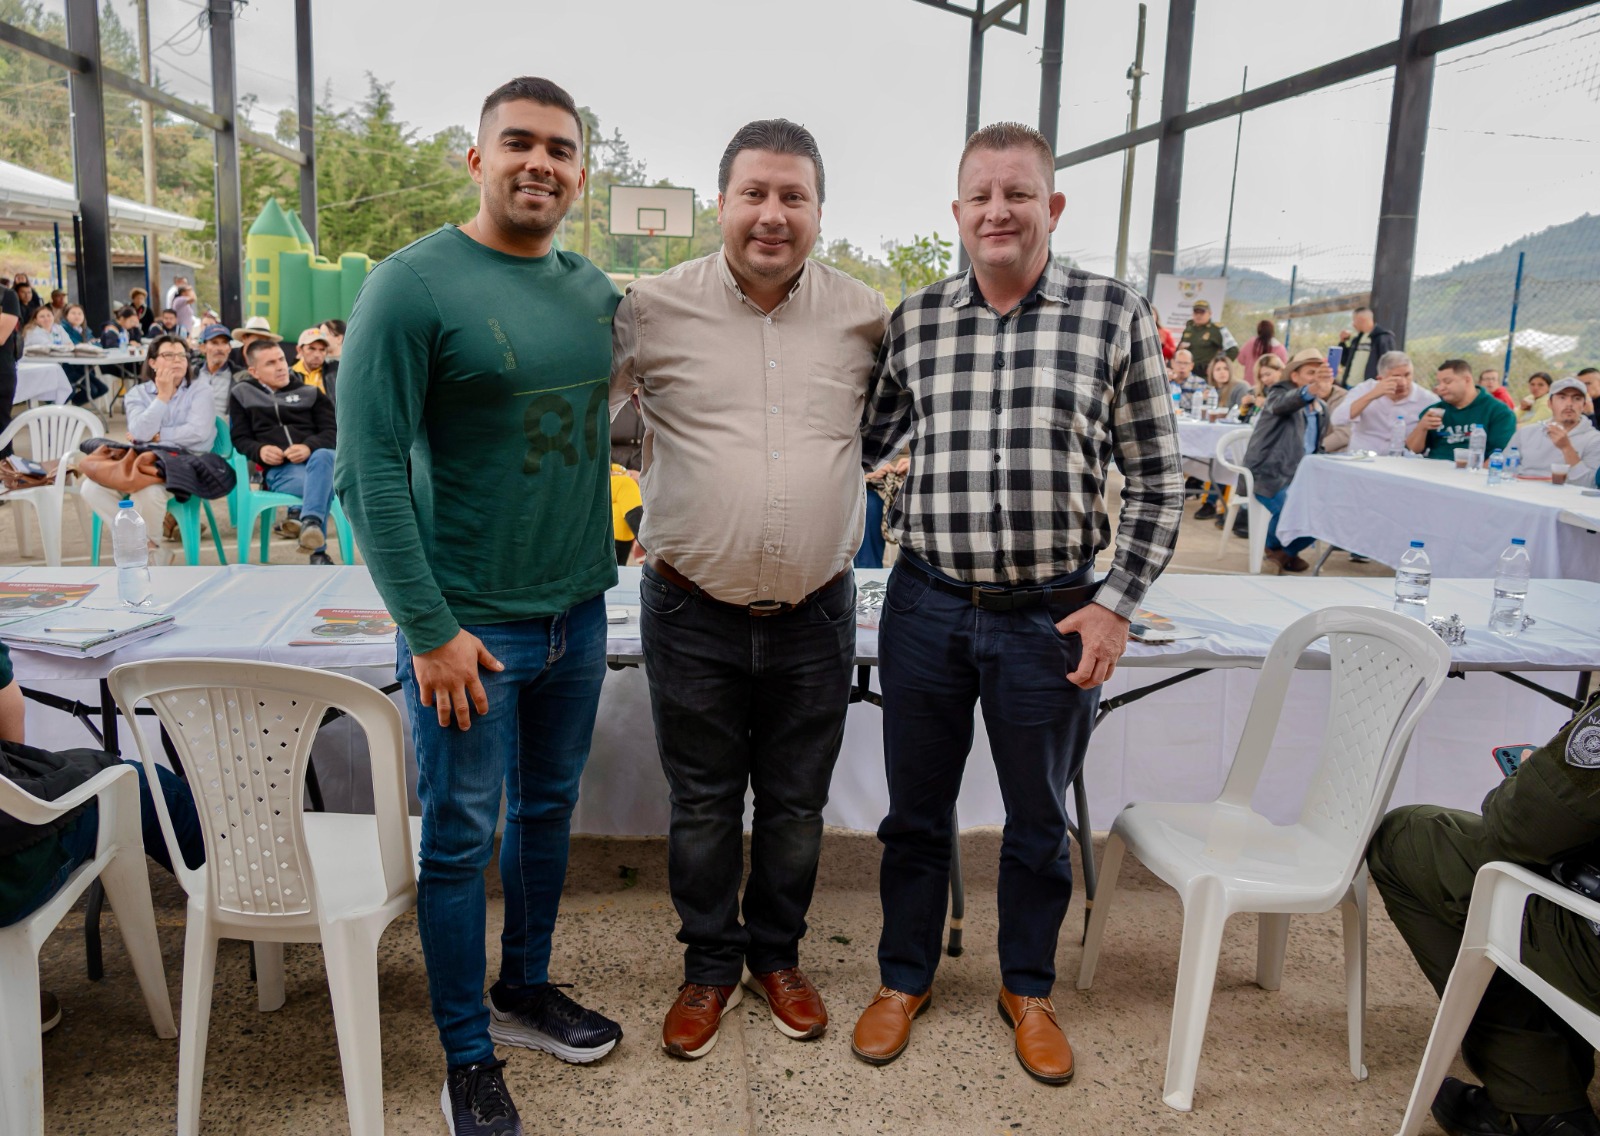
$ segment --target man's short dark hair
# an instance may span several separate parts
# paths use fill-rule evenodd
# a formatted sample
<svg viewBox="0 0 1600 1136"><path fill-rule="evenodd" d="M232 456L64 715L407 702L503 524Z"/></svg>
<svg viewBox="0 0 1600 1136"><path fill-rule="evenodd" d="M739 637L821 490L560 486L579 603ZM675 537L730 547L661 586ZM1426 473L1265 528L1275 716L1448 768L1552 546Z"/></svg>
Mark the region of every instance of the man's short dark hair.
<svg viewBox="0 0 1600 1136"><path fill-rule="evenodd" d="M170 314L176 318L177 314L176 310L172 308L164 308L159 314L163 316Z"/></svg>
<svg viewBox="0 0 1600 1136"><path fill-rule="evenodd" d="M1364 313L1369 315L1373 315L1375 314L1371 306L1365 305L1355 308L1353 314L1360 314Z"/></svg>
<svg viewBox="0 0 1600 1136"><path fill-rule="evenodd" d="M245 356L247 363L253 365L258 355L266 349L273 349L282 350L281 344L276 341L259 337L251 337L244 349Z"/></svg>
<svg viewBox="0 0 1600 1136"><path fill-rule="evenodd" d="M1466 360L1456 358L1444 360L1438 367L1437 371L1451 371L1463 374L1470 378L1472 377L1472 367Z"/></svg>
<svg viewBox="0 0 1600 1136"><path fill-rule="evenodd" d="M1047 184L1054 186L1055 156L1048 140L1037 129L1018 122L1003 121L988 125L972 133L967 140L958 163L958 179L968 157L975 151L982 150L995 152L1013 149L1031 149L1038 155L1047 173Z"/></svg>
<svg viewBox="0 0 1600 1136"><path fill-rule="evenodd" d="M809 158L816 174L817 197L819 205L825 200L825 178L823 161L815 138L806 127L783 118L751 121L738 129L726 147L719 164L718 189L720 194L726 194L734 161L738 154L748 149Z"/></svg>
<svg viewBox="0 0 1600 1136"><path fill-rule="evenodd" d="M578 141L582 137L583 123L573 98L566 90L550 80L539 77L523 76L508 81L490 93L484 101L480 115L479 129L481 133L483 121L500 105L513 101L529 101L545 106L557 108L571 114L578 129Z"/></svg>
<svg viewBox="0 0 1600 1136"><path fill-rule="evenodd" d="M120 320L136 317L137 313L133 307L129 306L125 306L115 311L115 319Z"/></svg>

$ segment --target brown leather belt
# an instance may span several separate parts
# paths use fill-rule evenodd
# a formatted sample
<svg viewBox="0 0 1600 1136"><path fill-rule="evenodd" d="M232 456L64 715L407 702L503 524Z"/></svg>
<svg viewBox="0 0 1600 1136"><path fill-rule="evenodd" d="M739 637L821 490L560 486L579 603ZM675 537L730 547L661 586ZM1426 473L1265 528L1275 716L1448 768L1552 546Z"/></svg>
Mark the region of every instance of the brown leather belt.
<svg viewBox="0 0 1600 1136"><path fill-rule="evenodd" d="M766 601L745 605L720 600L712 596L661 558L649 555L644 564L666 581L712 604L744 613L752 617L762 617L791 612L808 604L822 592L840 581L851 573L853 566L849 565L801 600L793 603Z"/></svg>

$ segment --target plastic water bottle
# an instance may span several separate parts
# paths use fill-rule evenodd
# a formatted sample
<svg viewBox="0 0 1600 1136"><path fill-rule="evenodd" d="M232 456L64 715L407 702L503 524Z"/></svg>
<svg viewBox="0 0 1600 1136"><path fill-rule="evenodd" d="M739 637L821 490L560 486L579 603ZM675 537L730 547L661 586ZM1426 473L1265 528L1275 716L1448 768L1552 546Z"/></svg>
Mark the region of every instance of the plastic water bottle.
<svg viewBox="0 0 1600 1136"><path fill-rule="evenodd" d="M1401 558L1396 571L1394 589L1395 595L1394 612L1426 622L1426 608L1431 586L1431 564L1422 541L1413 540Z"/></svg>
<svg viewBox="0 0 1600 1136"><path fill-rule="evenodd" d="M1388 452L1387 456L1394 457L1403 457L1406 452L1406 439L1408 434L1404 413L1396 416L1390 435Z"/></svg>
<svg viewBox="0 0 1600 1136"><path fill-rule="evenodd" d="M1520 471L1521 465L1521 454L1520 449L1513 441L1507 449L1504 456L1505 464L1505 476L1507 480L1514 479Z"/></svg>
<svg viewBox="0 0 1600 1136"><path fill-rule="evenodd" d="M1181 419L1183 417L1182 398L1182 392L1176 389L1172 391L1172 399L1174 416Z"/></svg>
<svg viewBox="0 0 1600 1136"><path fill-rule="evenodd" d="M1493 487L1501 484L1504 477L1504 470L1505 464L1503 455L1500 450L1496 450L1490 456L1488 464L1487 485Z"/></svg>
<svg viewBox="0 0 1600 1136"><path fill-rule="evenodd" d="M130 499L124 499L120 504L112 526L113 547L119 599L125 604L136 607L149 605L152 595L152 587L148 564L148 541L145 523Z"/></svg>
<svg viewBox="0 0 1600 1136"><path fill-rule="evenodd" d="M1487 437L1486 430L1480 425L1473 425L1469 432L1469 470L1475 472L1483 468L1485 453L1487 446Z"/></svg>
<svg viewBox="0 0 1600 1136"><path fill-rule="evenodd" d="M127 350L130 342L129 332L125 329L119 330L118 339L120 349Z"/></svg>
<svg viewBox="0 0 1600 1136"><path fill-rule="evenodd" d="M1531 574L1531 560L1523 538L1514 538L1499 559L1493 583L1493 598L1489 621L1491 631L1506 637L1515 637L1523 631L1524 610Z"/></svg>
<svg viewBox="0 0 1600 1136"><path fill-rule="evenodd" d="M1208 384L1205 395L1204 407L1206 420L1210 422L1212 413L1219 407L1219 392Z"/></svg>

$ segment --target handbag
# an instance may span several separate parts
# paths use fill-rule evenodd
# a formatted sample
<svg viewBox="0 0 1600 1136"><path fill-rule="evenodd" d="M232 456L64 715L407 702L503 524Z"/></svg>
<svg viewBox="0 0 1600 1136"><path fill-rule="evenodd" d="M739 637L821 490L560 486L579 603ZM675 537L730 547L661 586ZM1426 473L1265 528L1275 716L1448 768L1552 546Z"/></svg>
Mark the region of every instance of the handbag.
<svg viewBox="0 0 1600 1136"><path fill-rule="evenodd" d="M91 481L128 496L142 489L165 484L155 453L137 451L129 447L102 444L82 458L78 466L79 474Z"/></svg>
<svg viewBox="0 0 1600 1136"><path fill-rule="evenodd" d="M52 460L41 464L44 471L41 475L30 473L13 466L11 459L0 463L0 486L9 491L46 486L54 483L60 460Z"/></svg>

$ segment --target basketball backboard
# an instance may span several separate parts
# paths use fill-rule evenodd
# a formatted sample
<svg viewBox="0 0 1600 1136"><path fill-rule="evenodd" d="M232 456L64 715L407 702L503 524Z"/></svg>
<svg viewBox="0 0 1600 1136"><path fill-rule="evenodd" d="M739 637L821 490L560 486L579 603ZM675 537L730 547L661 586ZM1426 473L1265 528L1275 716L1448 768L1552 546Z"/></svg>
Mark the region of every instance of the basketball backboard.
<svg viewBox="0 0 1600 1136"><path fill-rule="evenodd" d="M613 185L610 190L609 232L614 235L693 237L696 210L694 190L690 188Z"/></svg>

